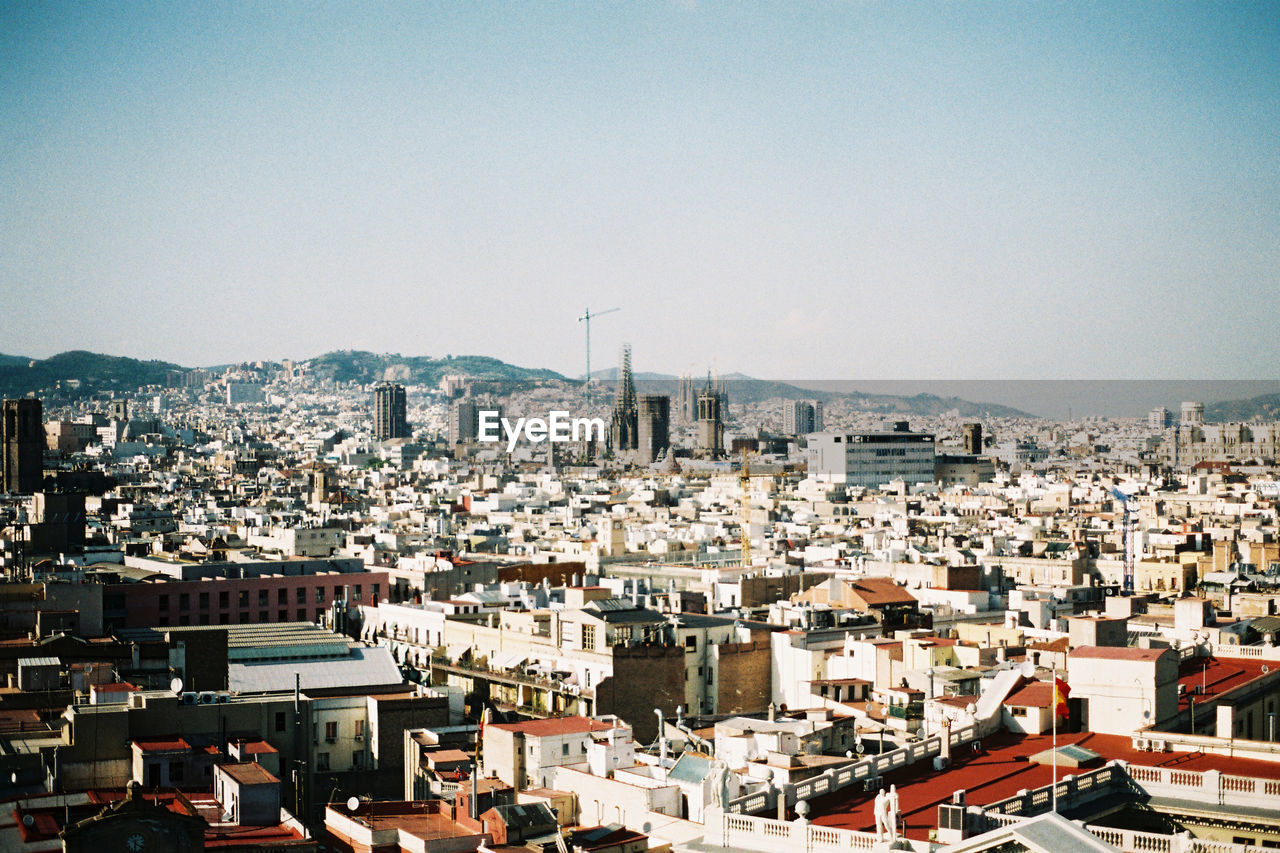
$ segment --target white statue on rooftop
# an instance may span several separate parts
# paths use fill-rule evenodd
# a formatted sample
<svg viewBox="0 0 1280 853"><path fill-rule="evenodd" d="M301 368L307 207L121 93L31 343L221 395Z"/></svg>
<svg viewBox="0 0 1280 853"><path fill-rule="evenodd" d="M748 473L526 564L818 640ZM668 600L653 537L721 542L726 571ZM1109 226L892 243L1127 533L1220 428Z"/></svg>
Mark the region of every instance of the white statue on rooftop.
<svg viewBox="0 0 1280 853"><path fill-rule="evenodd" d="M896 842L898 837L898 825L900 808L899 797L896 789L896 785L891 784L885 803L886 820L890 843Z"/></svg>
<svg viewBox="0 0 1280 853"><path fill-rule="evenodd" d="M887 807L887 797L885 791L882 789L877 792L874 802L873 811L875 822L875 827L876 841L879 842L886 840Z"/></svg>

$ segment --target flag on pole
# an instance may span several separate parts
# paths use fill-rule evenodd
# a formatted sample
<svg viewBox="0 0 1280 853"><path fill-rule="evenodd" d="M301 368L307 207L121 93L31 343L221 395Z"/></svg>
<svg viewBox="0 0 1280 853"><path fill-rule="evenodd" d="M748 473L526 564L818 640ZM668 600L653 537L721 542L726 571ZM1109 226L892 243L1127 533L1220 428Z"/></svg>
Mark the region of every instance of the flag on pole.
<svg viewBox="0 0 1280 853"><path fill-rule="evenodd" d="M1055 717L1060 716L1069 716L1069 712L1067 701L1070 691L1069 686L1060 678L1054 676L1054 684L1053 701Z"/></svg>

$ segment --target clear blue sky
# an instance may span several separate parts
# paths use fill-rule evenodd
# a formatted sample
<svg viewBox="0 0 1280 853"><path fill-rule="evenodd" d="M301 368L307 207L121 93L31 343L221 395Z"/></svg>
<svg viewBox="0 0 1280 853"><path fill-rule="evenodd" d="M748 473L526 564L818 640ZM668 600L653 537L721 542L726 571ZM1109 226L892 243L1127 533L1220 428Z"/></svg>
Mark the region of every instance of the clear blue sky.
<svg viewBox="0 0 1280 853"><path fill-rule="evenodd" d="M770 377L850 378L1274 377L1280 347L1280 5L1273 3L560 3L5 2L0 17L0 352L42 357L71 347L195 364L311 355L343 347L417 354L478 353L575 374L582 370L581 309L623 308L594 327L593 366L612 364L620 341L633 343L635 369L676 372L695 365Z"/></svg>

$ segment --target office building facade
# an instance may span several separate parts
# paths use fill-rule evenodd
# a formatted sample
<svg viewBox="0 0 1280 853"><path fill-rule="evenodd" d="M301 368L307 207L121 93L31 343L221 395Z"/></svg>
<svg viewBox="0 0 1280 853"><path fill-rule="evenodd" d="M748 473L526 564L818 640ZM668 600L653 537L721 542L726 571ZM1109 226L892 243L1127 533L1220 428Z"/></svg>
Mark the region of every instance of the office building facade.
<svg viewBox="0 0 1280 853"><path fill-rule="evenodd" d="M407 406L404 386L392 383L379 383L374 390L374 438L380 442L398 438L405 438L410 436L407 420Z"/></svg>
<svg viewBox="0 0 1280 853"><path fill-rule="evenodd" d="M875 488L894 480L902 480L908 484L934 482L936 474L936 457L934 435L910 432L903 423L892 431L868 433L825 432L809 436L807 450L809 475L820 481L838 483L856 487Z"/></svg>

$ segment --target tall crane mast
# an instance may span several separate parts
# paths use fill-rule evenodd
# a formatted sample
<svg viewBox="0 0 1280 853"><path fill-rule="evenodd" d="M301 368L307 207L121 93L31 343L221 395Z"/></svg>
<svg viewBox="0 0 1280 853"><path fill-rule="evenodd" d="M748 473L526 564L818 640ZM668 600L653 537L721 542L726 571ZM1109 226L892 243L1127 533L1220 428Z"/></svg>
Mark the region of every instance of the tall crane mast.
<svg viewBox="0 0 1280 853"><path fill-rule="evenodd" d="M741 500L741 562L744 567L749 568L752 564L750 533L750 472L748 451L743 447L739 479L742 491Z"/></svg>
<svg viewBox="0 0 1280 853"><path fill-rule="evenodd" d="M591 384L590 355L591 350L590 343L590 327L592 318L616 312L621 308L613 308L593 314L588 307L583 316L577 318L579 322L585 322L586 352L586 364L585 391L586 403L589 409L591 401Z"/></svg>
<svg viewBox="0 0 1280 853"><path fill-rule="evenodd" d="M1128 594L1134 593L1134 572L1132 548L1132 519L1129 496L1114 486L1110 490L1113 497L1120 502L1124 512L1123 523L1124 576L1123 581L1123 593Z"/></svg>

